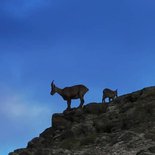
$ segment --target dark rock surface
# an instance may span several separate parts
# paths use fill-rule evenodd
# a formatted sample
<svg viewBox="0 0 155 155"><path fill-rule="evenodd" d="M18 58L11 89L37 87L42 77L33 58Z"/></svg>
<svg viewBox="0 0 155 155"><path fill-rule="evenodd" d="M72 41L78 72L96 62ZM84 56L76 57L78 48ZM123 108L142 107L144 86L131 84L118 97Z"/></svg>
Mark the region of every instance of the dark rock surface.
<svg viewBox="0 0 155 155"><path fill-rule="evenodd" d="M119 97L109 104L95 103L91 103L84 106L83 109L77 108L72 109L59 114L54 114L52 117L52 127L48 128L37 137L31 140L28 144L26 148L16 150L8 155L155 155L155 87L149 87L138 91L125 95Z"/></svg>

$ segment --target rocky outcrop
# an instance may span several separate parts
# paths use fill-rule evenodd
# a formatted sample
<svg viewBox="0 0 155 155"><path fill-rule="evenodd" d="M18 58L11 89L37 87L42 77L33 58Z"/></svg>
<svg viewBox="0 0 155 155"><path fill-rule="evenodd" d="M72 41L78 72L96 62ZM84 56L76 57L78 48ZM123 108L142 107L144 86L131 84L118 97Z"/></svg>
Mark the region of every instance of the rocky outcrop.
<svg viewBox="0 0 155 155"><path fill-rule="evenodd" d="M72 109L68 111L61 113L54 114L52 117L51 127L47 129L43 132L37 137L31 140L28 144L26 148L16 150L8 155L151 155L155 154L155 87L150 87L125 95L119 97L109 104L101 103L91 103L84 106L83 109L77 108Z"/></svg>

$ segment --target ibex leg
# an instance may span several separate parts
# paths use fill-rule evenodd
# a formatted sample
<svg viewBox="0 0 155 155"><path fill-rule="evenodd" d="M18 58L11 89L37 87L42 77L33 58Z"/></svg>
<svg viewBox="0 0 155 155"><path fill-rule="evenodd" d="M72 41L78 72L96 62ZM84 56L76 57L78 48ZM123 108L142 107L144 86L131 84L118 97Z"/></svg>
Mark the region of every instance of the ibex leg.
<svg viewBox="0 0 155 155"><path fill-rule="evenodd" d="M103 96L102 99L102 103L106 101L105 100Z"/></svg>
<svg viewBox="0 0 155 155"><path fill-rule="evenodd" d="M111 102L111 98L109 96L109 102Z"/></svg>
<svg viewBox="0 0 155 155"><path fill-rule="evenodd" d="M105 103L105 97L102 98L102 103Z"/></svg>
<svg viewBox="0 0 155 155"><path fill-rule="evenodd" d="M67 103L67 110L71 109L71 100L68 100Z"/></svg>
<svg viewBox="0 0 155 155"><path fill-rule="evenodd" d="M80 102L81 101L79 106L81 109L84 103L84 99L82 98L80 98Z"/></svg>

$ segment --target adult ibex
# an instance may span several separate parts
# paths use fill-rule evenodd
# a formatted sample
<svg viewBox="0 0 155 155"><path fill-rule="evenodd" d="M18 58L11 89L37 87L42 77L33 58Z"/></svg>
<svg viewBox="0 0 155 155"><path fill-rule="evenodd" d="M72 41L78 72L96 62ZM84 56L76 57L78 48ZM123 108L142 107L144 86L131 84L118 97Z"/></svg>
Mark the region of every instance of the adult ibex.
<svg viewBox="0 0 155 155"><path fill-rule="evenodd" d="M106 88L103 90L102 104L104 101L105 103L105 99L108 98L109 98L109 102L110 102L112 98L112 102L115 98L116 97L118 97L117 93L117 89L114 91L110 89Z"/></svg>
<svg viewBox="0 0 155 155"><path fill-rule="evenodd" d="M82 107L84 103L84 96L89 89L86 86L82 85L77 85L69 87L66 87L62 89L55 86L54 81L52 81L51 86L51 90L50 94L53 95L56 93L57 93L62 96L63 99L67 101L67 109L68 111L71 107L71 100L73 99L77 99L79 98L81 102L80 103L79 107Z"/></svg>

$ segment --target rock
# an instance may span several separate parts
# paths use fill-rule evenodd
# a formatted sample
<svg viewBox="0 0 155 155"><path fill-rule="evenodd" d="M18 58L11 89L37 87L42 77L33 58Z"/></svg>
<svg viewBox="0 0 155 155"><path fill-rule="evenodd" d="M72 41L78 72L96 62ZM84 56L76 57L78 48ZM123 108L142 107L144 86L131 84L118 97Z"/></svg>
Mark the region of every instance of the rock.
<svg viewBox="0 0 155 155"><path fill-rule="evenodd" d="M91 103L84 106L84 112L87 113L96 114L105 113L108 107L108 104L104 103Z"/></svg>
<svg viewBox="0 0 155 155"><path fill-rule="evenodd" d="M148 149L151 153L155 153L155 146L153 146Z"/></svg>
<svg viewBox="0 0 155 155"><path fill-rule="evenodd" d="M63 130L69 128L70 128L71 124L71 121L70 120L66 118L64 114L54 114L52 117L52 127L55 129Z"/></svg>
<svg viewBox="0 0 155 155"><path fill-rule="evenodd" d="M69 110L66 110L62 113L53 114L52 119L52 126L44 131L37 137L31 140L28 144L26 148L16 150L8 155L105 155L151 155L155 154L155 87L149 87L138 91L118 97L112 102L108 104L102 103L90 103L86 105L82 108L73 108Z"/></svg>

